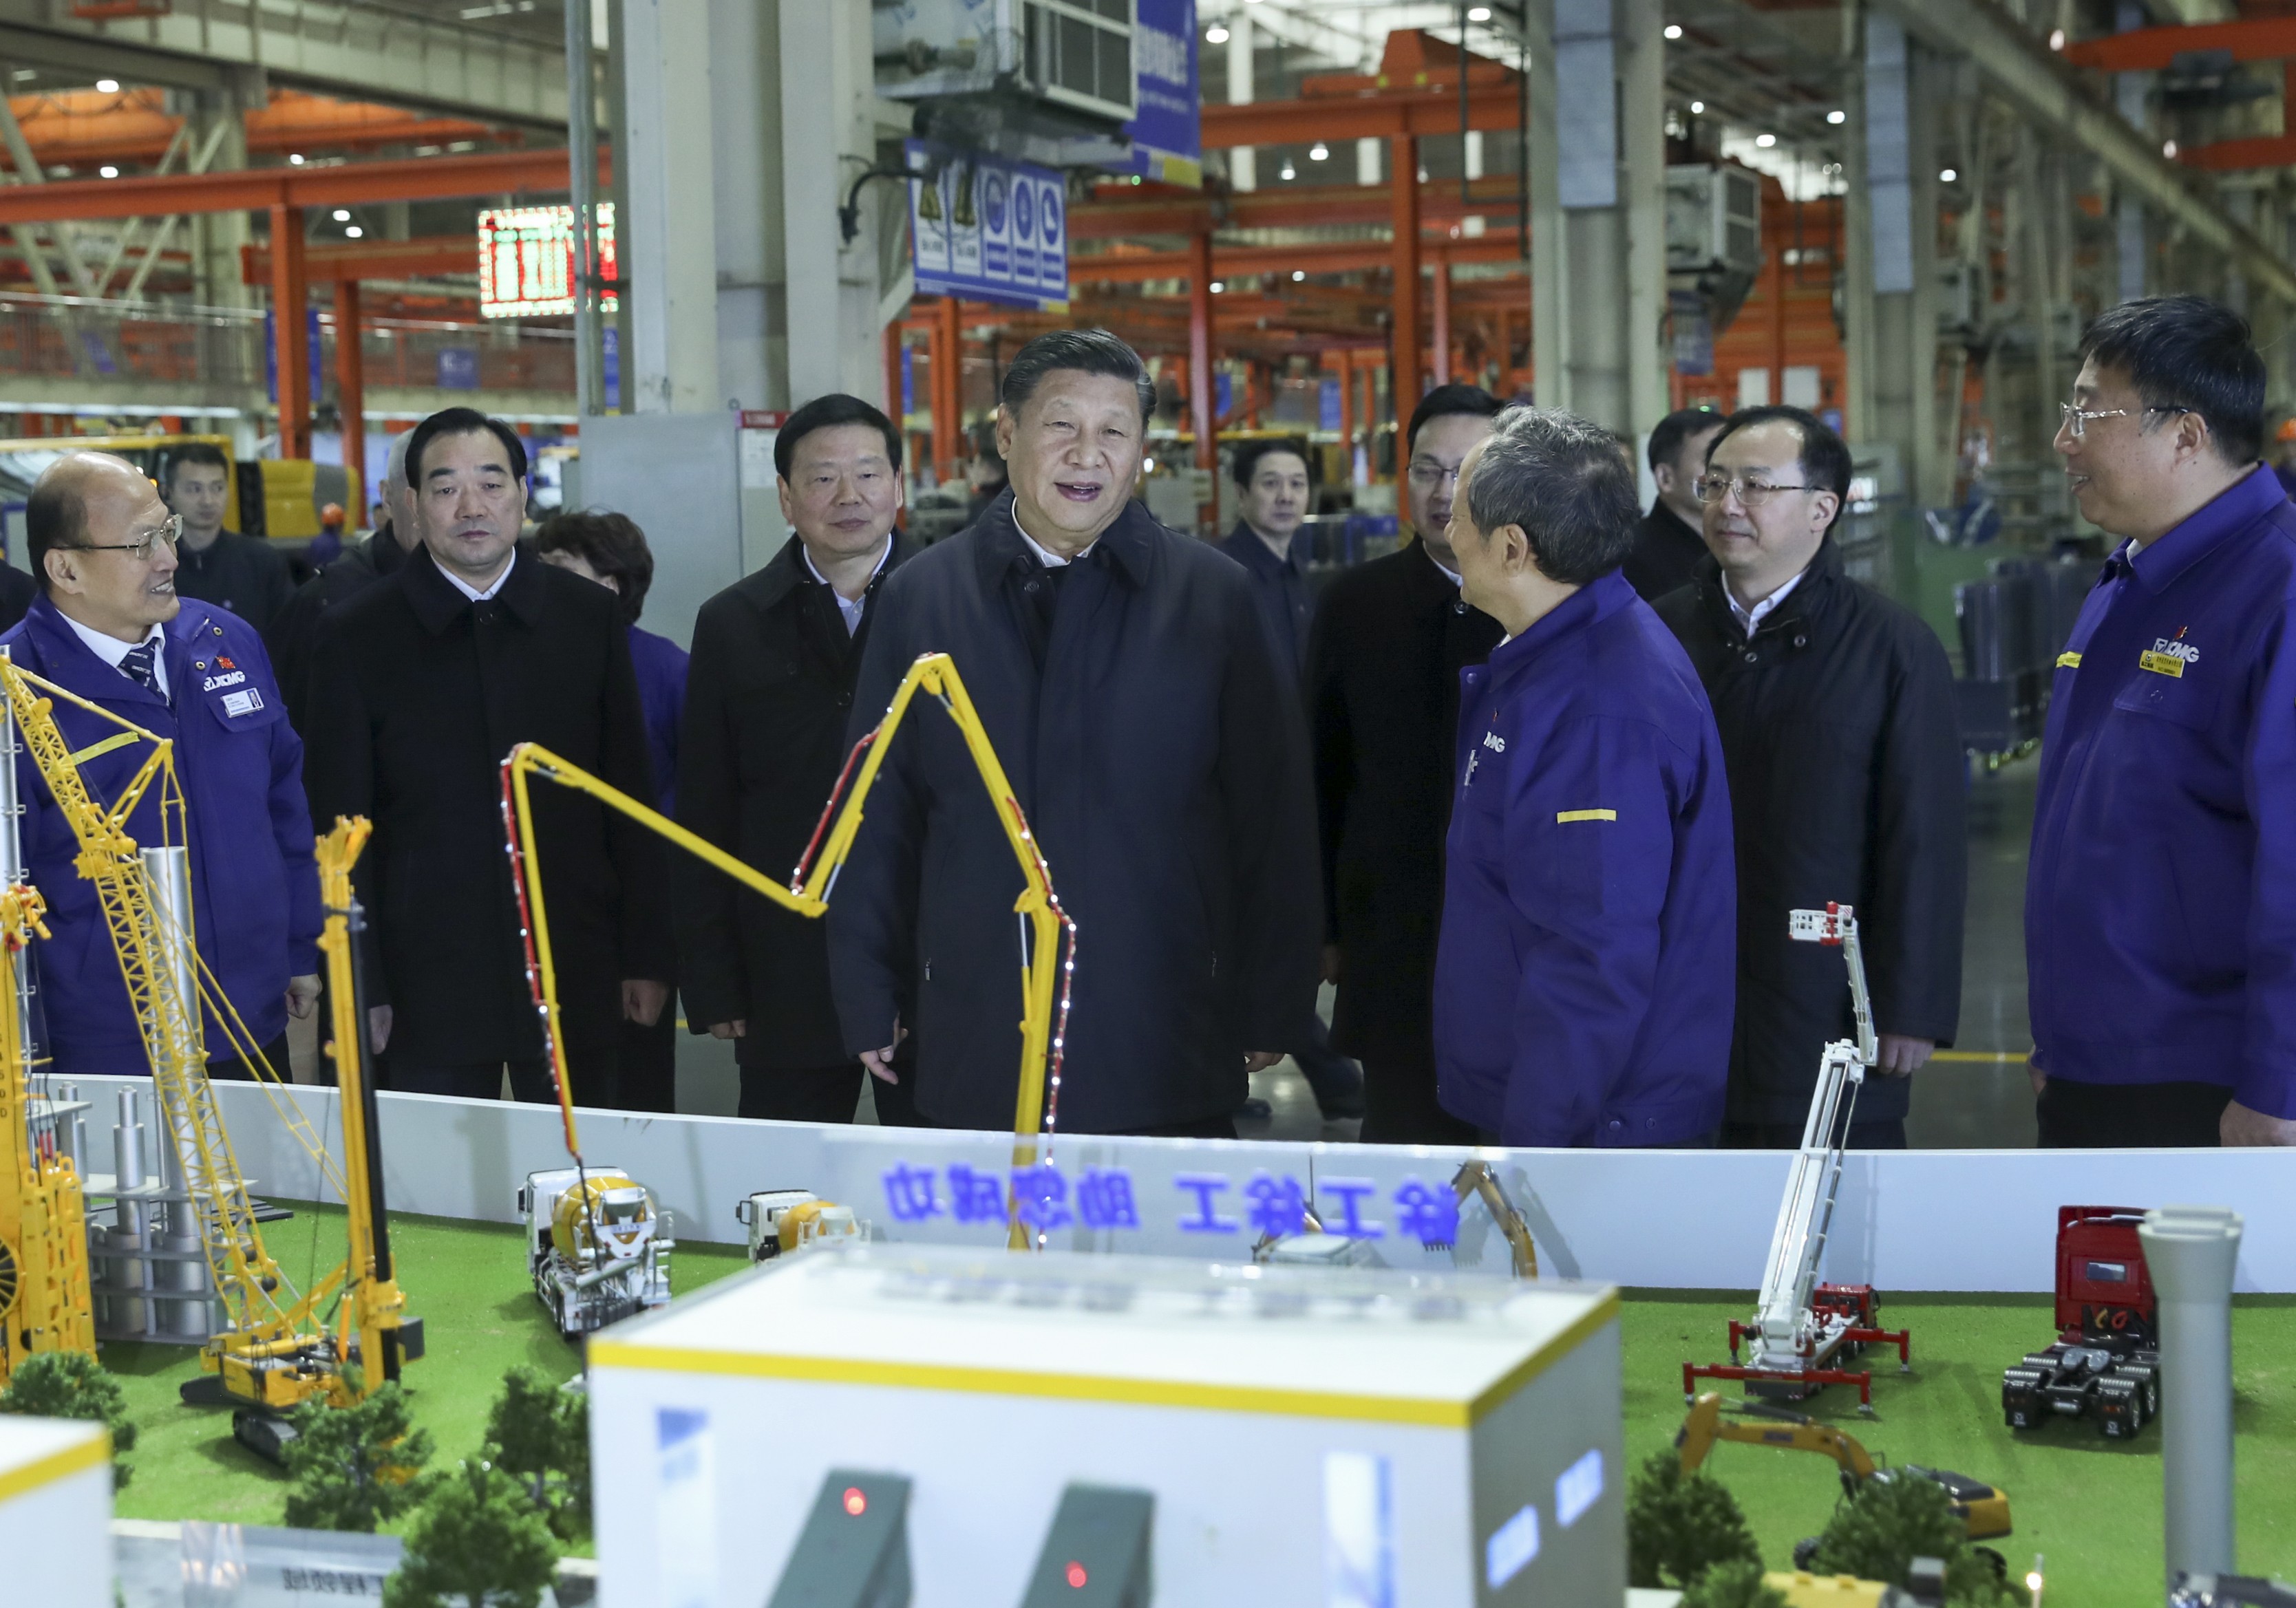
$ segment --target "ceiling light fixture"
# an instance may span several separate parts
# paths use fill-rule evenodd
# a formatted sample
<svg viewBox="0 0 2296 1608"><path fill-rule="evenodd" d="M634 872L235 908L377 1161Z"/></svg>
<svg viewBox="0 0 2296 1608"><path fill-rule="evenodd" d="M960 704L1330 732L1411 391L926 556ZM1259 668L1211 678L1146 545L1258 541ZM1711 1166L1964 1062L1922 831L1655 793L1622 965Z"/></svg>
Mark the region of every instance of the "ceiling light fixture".
<svg viewBox="0 0 2296 1608"><path fill-rule="evenodd" d="M2177 155L2178 148L2176 141L2172 139L2164 142L2162 149L2162 154L2165 159L2174 159Z"/></svg>
<svg viewBox="0 0 2296 1608"><path fill-rule="evenodd" d="M354 224L346 228L344 233L347 238L354 240L363 238L364 231L360 226Z"/></svg>
<svg viewBox="0 0 2296 1608"><path fill-rule="evenodd" d="M1327 145L1319 140L1310 149L1308 154L1311 160L1321 161L1327 159L1330 154Z"/></svg>
<svg viewBox="0 0 2296 1608"><path fill-rule="evenodd" d="M117 94L120 88L120 84L117 79L107 78L96 80L95 87L98 92L103 94Z"/></svg>
<svg viewBox="0 0 2296 1608"><path fill-rule="evenodd" d="M1956 169L1950 167L1946 167L1939 172L1939 181L1949 184L1956 182L1958 176Z"/></svg>
<svg viewBox="0 0 2296 1608"><path fill-rule="evenodd" d="M300 166L305 164L305 157L299 153L291 153L288 159L291 165Z"/></svg>
<svg viewBox="0 0 2296 1608"><path fill-rule="evenodd" d="M343 208L333 209L332 216L333 221L340 223L347 223L350 222L352 216L349 210Z"/></svg>
<svg viewBox="0 0 2296 1608"><path fill-rule="evenodd" d="M1280 178L1287 182L1296 179L1297 171L1294 164L1288 158L1283 163L1280 170Z"/></svg>
<svg viewBox="0 0 2296 1608"><path fill-rule="evenodd" d="M1470 9L1467 13L1468 21L1474 23L1486 23L1491 20L1492 13L1488 7L1477 6Z"/></svg>
<svg viewBox="0 0 2296 1608"><path fill-rule="evenodd" d="M2060 28L2052 30L2048 39L2049 47L2052 52L2062 52L2065 46L2066 39L2065 31Z"/></svg>
<svg viewBox="0 0 2296 1608"><path fill-rule="evenodd" d="M1829 125L1837 126L1843 124L1846 120L1846 112L1839 108L1828 111L1825 120Z"/></svg>
<svg viewBox="0 0 2296 1608"><path fill-rule="evenodd" d="M1293 270L1291 278L1293 282L1303 282L1306 277L1304 270Z"/></svg>
<svg viewBox="0 0 2296 1608"><path fill-rule="evenodd" d="M1693 115L1702 115L1706 109L1705 104L1702 100L1693 100L1690 104L1689 110Z"/></svg>
<svg viewBox="0 0 2296 1608"><path fill-rule="evenodd" d="M99 171L101 178L109 179L117 178L119 175L119 169L115 166L106 165L100 167Z"/></svg>
<svg viewBox="0 0 2296 1608"><path fill-rule="evenodd" d="M1774 147L1777 142L1775 134L1764 133L1757 135L1755 143L1759 148L1767 149Z"/></svg>
<svg viewBox="0 0 2296 1608"><path fill-rule="evenodd" d="M1669 42L1682 39L1684 30L1680 25L1671 24L1666 26L1663 31L1664 37Z"/></svg>
<svg viewBox="0 0 2296 1608"><path fill-rule="evenodd" d="M1216 295L1223 293L1226 288L1223 281L1215 279L1210 282L1210 292Z"/></svg>
<svg viewBox="0 0 2296 1608"><path fill-rule="evenodd" d="M1217 45L1226 43L1230 37L1229 30L1223 26L1215 25L1208 29L1205 37L1208 43Z"/></svg>

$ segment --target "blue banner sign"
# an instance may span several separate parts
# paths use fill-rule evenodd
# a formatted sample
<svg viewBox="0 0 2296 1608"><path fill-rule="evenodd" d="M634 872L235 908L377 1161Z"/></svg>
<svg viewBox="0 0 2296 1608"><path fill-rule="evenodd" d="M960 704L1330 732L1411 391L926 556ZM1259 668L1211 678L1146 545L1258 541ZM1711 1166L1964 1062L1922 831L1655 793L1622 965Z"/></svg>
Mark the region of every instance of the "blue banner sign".
<svg viewBox="0 0 2296 1608"><path fill-rule="evenodd" d="M1036 165L987 158L911 139L905 144L910 183L913 262L917 291L1065 313L1069 298L1065 184L1062 174Z"/></svg>

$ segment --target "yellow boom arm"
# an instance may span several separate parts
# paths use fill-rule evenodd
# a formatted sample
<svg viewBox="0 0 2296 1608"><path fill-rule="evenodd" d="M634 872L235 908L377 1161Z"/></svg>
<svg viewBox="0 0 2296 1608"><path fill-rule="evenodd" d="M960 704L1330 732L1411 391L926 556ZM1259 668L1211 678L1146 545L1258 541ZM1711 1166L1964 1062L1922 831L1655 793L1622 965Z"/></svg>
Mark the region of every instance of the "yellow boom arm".
<svg viewBox="0 0 2296 1608"><path fill-rule="evenodd" d="M503 763L504 810L527 941L527 959L561 1102L568 1149L579 1161L579 1147L559 1028L559 1009L541 869L534 835L528 780L537 776L586 795L660 836L775 904L809 918L820 918L862 823L865 801L879 773L890 739L920 690L939 703L966 743L1022 873L1024 887L1013 908L1029 924L1032 939L1021 965L1024 1012L1014 1124L1016 1168L1035 1164L1038 1131L1055 1126L1063 1039L1074 967L1075 926L1059 904L1046 861L950 656L934 652L915 659L898 687L882 720L854 749L807 853L785 886L571 763L531 742L516 746ZM1025 1244L1026 1230L1015 1223L1014 1245Z"/></svg>

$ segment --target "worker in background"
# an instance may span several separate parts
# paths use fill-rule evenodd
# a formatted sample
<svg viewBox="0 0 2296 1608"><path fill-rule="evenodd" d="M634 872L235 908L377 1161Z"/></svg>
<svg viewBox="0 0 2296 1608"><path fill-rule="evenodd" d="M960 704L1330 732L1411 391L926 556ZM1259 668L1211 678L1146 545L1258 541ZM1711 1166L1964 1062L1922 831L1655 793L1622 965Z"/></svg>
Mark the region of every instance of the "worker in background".
<svg viewBox="0 0 2296 1608"><path fill-rule="evenodd" d="M1434 995L1439 1090L1445 1108L1490 1140L1513 1146L1688 1146L1711 1143L1722 1119L1734 986L1731 804L1713 716L1685 654L1617 569L1636 537L1635 476L1608 432L1568 412L1522 408L1502 412L1490 437L1469 452L1448 530L1466 600L1498 621L1507 633L1485 665L1466 668Z"/></svg>
<svg viewBox="0 0 2296 1608"><path fill-rule="evenodd" d="M506 1067L517 1098L548 1101L555 1094L525 969L520 912L506 869L499 763L517 743L534 740L645 803L654 796L644 721L621 608L603 590L517 547L528 487L524 447L508 426L467 408L449 408L422 421L407 445L406 469L421 543L391 575L329 610L317 641L309 698L308 787L318 820L364 814L375 824L359 884L375 941L369 993L373 1047L388 1052L390 1087L404 1091L496 1098ZM563 1048L574 1099L594 1106L617 1103L621 1022L653 1023L666 1005L671 973L664 845L643 828L569 790L541 782L533 788L538 853L546 876Z"/></svg>
<svg viewBox="0 0 2296 1608"><path fill-rule="evenodd" d="M0 641L14 664L171 743L181 788L198 949L245 1028L235 1041L211 1012L202 1023L210 1076L251 1076L239 1049L250 1042L281 1081L290 1077L286 1022L312 1015L319 991L316 942L322 923L312 834L299 776L304 747L288 722L259 638L250 624L222 609L177 598L176 547L184 527L140 469L110 454L67 453L39 477L25 508L29 547L42 591L25 619ZM52 1069L62 1074L148 1073L148 1051L95 888L76 872L79 844L27 754L18 759L25 861L46 902L50 938L35 947ZM120 728L59 697L49 708L95 800L118 801L152 753L148 742L102 750ZM158 788L151 788L125 827L146 848L169 843Z"/></svg>
<svg viewBox="0 0 2296 1608"><path fill-rule="evenodd" d="M1464 457L1488 434L1502 404L1480 388L1455 383L1431 390L1412 414L1402 443L1406 515L1417 538L1402 550L1343 572L1324 590L1311 634L1307 683L1321 853L1325 979L1337 984L1332 1042L1363 1063L1365 1143L1474 1143L1475 1129L1446 1113L1436 1097L1431 988L1443 894L1443 845L1450 812L1462 668L1481 664L1504 633L1496 622L1465 601L1447 531Z"/></svg>
<svg viewBox="0 0 2296 1608"><path fill-rule="evenodd" d="M388 448L379 527L370 536L350 544L318 574L304 584L274 618L264 635L298 731L308 731L305 708L313 649L320 623L330 608L397 572L407 554L421 544L413 517L412 492L406 480L406 456L412 429L395 437Z"/></svg>
<svg viewBox="0 0 2296 1608"><path fill-rule="evenodd" d="M1858 922L1881 1061L1860 1091L1844 1142L1863 1148L1903 1148L1912 1075L1956 1033L1966 880L1964 762L1956 718L1953 670L1934 632L1914 613L1846 575L1831 532L1846 502L1851 466L1848 447L1822 421L1799 408L1763 405L1732 414L1715 440L1699 486L1710 557L1692 585L1669 593L1656 608L1684 644L1708 691L1727 761L1737 859L1738 985L1725 1146L1777 1147L1800 1144L1825 1042L1856 1036L1841 959L1837 951L1790 938L1789 912L1837 902L1853 907Z"/></svg>
<svg viewBox="0 0 2296 1608"><path fill-rule="evenodd" d="M619 601L639 694L657 809L675 817L679 738L687 685L688 655L677 643L637 625L654 573L654 561L643 530L632 520L618 512L560 512L544 520L534 537L534 551L542 560L609 589ZM651 1024L626 1018L621 1025L619 1105L626 1110L676 1111L675 1003L664 1007Z"/></svg>
<svg viewBox="0 0 2296 1608"><path fill-rule="evenodd" d="M340 503L330 502L321 507L319 517L321 528L318 535L311 540L304 556L315 573L323 570L343 551L346 513Z"/></svg>
<svg viewBox="0 0 2296 1608"><path fill-rule="evenodd" d="M917 551L894 527L903 498L901 433L879 409L852 396L834 394L810 401L790 415L775 444L781 510L794 534L766 566L707 601L697 618L678 810L680 823L778 881L786 881L804 854L844 764L856 684L885 580ZM846 1123L854 1121L865 1079L861 1060L846 1047L831 992L827 924L780 909L685 855L675 863L680 973L691 1030L733 1041L741 1080L740 1116ZM888 1080L868 1080L881 1123L914 1126L912 1057L905 1048ZM920 706L895 740L904 746L940 715Z"/></svg>
<svg viewBox="0 0 2296 1608"><path fill-rule="evenodd" d="M1640 523L1636 542L1621 569L1640 597L1650 602L1692 581L1708 555L1703 532L1703 511L1695 486L1704 469L1707 451L1723 426L1724 415L1709 406L1672 412L1653 428L1647 444L1647 459L1657 490L1656 498Z"/></svg>
<svg viewBox="0 0 2296 1608"><path fill-rule="evenodd" d="M2276 478L2285 492L2296 495L2296 415L2281 420L2275 435L2272 466Z"/></svg>
<svg viewBox="0 0 2296 1608"><path fill-rule="evenodd" d="M1009 478L1007 467L997 445L996 422L992 420L977 426L972 432L973 454L966 469L969 499L966 525L975 524L1007 487Z"/></svg>
<svg viewBox="0 0 2296 1608"><path fill-rule="evenodd" d="M1220 545L1251 576L1253 600L1275 657L1296 677L1304 674L1316 599L1305 574L1308 554L1297 537L1311 507L1313 487L1307 444L1294 438L1265 438L1243 442L1234 452L1231 467L1242 504L1237 526ZM1363 1116L1363 1072L1329 1045L1327 1028L1318 1014L1292 1053L1326 1120ZM1248 1100L1241 1114L1260 1119L1272 1114L1267 1100Z"/></svg>
<svg viewBox="0 0 2296 1608"><path fill-rule="evenodd" d="M1244 574L1206 544L1160 528L1134 497L1154 389L1137 353L1108 331L1089 328L1039 335L1016 355L1004 374L997 436L1011 488L973 526L920 554L886 581L864 657L849 739L870 731L912 661L928 650L952 654L1080 935L1057 1121L1060 1131L1229 1136L1248 1079L1299 1041L1315 999L1314 854L1304 740L1292 677L1266 645ZM832 975L847 1044L877 1072L910 1028L919 1035L916 1104L933 1123L996 1130L1013 1121L1021 1003L1013 911L1022 876L960 733L927 707L895 738L830 914Z"/></svg>
<svg viewBox="0 0 2296 1608"><path fill-rule="evenodd" d="M170 510L184 520L176 580L179 595L222 607L249 622L259 633L266 632L296 590L287 558L264 539L223 529L230 490L231 464L220 448L205 442L190 442L170 449L163 471L162 493Z"/></svg>
<svg viewBox="0 0 2296 1608"><path fill-rule="evenodd" d="M2040 767L2026 897L2026 943L2040 1144L2070 1147L2296 1144L2296 510L2259 454L2266 370L2243 318L2197 297L2123 302L2088 326L2066 416L2055 441L2081 515L2119 542L2057 661Z"/></svg>

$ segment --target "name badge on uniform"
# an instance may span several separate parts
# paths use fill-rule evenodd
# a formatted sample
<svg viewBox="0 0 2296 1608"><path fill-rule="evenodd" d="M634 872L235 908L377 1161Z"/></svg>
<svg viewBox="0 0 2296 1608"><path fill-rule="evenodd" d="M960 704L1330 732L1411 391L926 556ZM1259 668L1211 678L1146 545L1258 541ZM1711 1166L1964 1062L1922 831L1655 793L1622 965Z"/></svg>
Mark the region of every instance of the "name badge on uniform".
<svg viewBox="0 0 2296 1608"><path fill-rule="evenodd" d="M226 718L240 718L262 710L265 706L258 690L249 688L244 690L226 692L221 701Z"/></svg>
<svg viewBox="0 0 2296 1608"><path fill-rule="evenodd" d="M2177 639L2157 639L2152 649L2139 652L2140 669L2174 678L2181 678L2187 665L2197 663L2201 656L2196 647L2181 640L2183 633L2180 630Z"/></svg>

